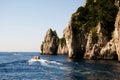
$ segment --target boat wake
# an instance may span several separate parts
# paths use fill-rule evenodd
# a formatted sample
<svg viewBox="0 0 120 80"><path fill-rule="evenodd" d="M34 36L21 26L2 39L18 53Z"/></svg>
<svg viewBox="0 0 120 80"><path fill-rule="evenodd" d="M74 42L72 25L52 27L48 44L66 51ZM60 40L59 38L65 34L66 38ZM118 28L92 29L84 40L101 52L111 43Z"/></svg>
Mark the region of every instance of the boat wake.
<svg viewBox="0 0 120 80"><path fill-rule="evenodd" d="M62 65L62 63L55 61L50 61L52 60L48 61L50 60L41 59L35 60L37 59L31 59L27 61L30 63L28 64L32 64L36 62L40 62L41 64L42 65L51 67L49 66L53 65Z"/></svg>
<svg viewBox="0 0 120 80"><path fill-rule="evenodd" d="M64 65L64 64L57 61L48 60L42 59L37 59L39 60L33 59L29 59L31 60L28 60L29 65L37 65L38 63L37 62L41 63L39 64L48 68L53 68L58 69L58 68L62 70L66 70L67 68L62 66Z"/></svg>

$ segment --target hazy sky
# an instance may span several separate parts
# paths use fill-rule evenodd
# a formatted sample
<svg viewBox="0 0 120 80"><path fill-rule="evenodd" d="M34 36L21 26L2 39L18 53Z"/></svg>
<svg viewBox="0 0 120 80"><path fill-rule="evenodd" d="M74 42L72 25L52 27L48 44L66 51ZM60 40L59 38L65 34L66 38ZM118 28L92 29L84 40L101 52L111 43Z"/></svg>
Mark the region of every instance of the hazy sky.
<svg viewBox="0 0 120 80"><path fill-rule="evenodd" d="M40 51L40 46L44 38L46 32L49 28L53 28L51 29L56 30L59 37L62 37L62 33L64 28L65 28L69 21L72 14L73 13L76 11L79 6L84 5L85 1L86 0L0 0L0 51Z"/></svg>

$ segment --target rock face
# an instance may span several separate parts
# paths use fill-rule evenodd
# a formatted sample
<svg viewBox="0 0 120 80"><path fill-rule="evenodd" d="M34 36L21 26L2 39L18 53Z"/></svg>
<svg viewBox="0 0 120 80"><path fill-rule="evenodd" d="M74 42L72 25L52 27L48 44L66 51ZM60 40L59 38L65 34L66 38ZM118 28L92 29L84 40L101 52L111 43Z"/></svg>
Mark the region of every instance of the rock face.
<svg viewBox="0 0 120 80"><path fill-rule="evenodd" d="M65 28L64 33L63 33L66 40L66 44L68 48L68 56L73 58L77 58L92 59L120 59L119 57L120 55L120 49L119 42L120 44L119 38L120 40L119 34L120 30L119 28L120 18L120 14L118 11L119 4L119 0L105 1L107 0L87 0L86 5L83 7L78 8L78 10L73 14L69 23L67 27ZM118 16L117 14L118 12ZM114 25L115 23L115 27ZM107 5L108 4L110 5ZM102 5L104 6L101 6ZM104 13L101 13L102 12ZM109 14L106 14L107 13Z"/></svg>
<svg viewBox="0 0 120 80"><path fill-rule="evenodd" d="M59 39L56 33L56 31L52 31L52 29L49 29L47 32L43 42L41 46L41 54L56 54L58 47L58 41Z"/></svg>
<svg viewBox="0 0 120 80"><path fill-rule="evenodd" d="M73 21L72 18L68 25L63 32L63 34L65 38L67 47L68 47L68 56L71 58L78 58L76 57L81 58L82 58L84 54L85 50L86 40L88 39L85 39L85 37L86 33L85 35L83 31L82 31L78 34L76 34L76 31L75 33L72 26L73 22Z"/></svg>
<svg viewBox="0 0 120 80"><path fill-rule="evenodd" d="M113 38L116 49L116 52L118 56L118 60L120 61L120 10L117 15L116 21L115 22L115 26L114 37Z"/></svg>
<svg viewBox="0 0 120 80"><path fill-rule="evenodd" d="M108 42L106 46L102 48L100 54L102 55L102 59L104 55L105 59L107 58L108 59L118 59L120 62L120 50L119 52L120 48L120 12L119 10L115 21L115 26L114 24L115 29L113 34L113 38ZM108 57L105 57L106 56Z"/></svg>
<svg viewBox="0 0 120 80"><path fill-rule="evenodd" d="M42 41L41 48L41 54L51 55L55 54L59 54L64 55L62 54L67 55L68 53L68 49L66 45L66 41L65 38L61 38L59 39L57 35L56 31L54 31L51 29L49 29L46 33L46 35L43 42Z"/></svg>
<svg viewBox="0 0 120 80"><path fill-rule="evenodd" d="M116 51L116 47L114 41L115 40L112 40L106 44L106 46L101 49L100 54L102 59L118 59L118 57Z"/></svg>
<svg viewBox="0 0 120 80"><path fill-rule="evenodd" d="M67 47L68 47L68 52L69 50L68 55L70 57L72 57L73 53L73 48L72 43L73 39L72 41L73 37L72 39L73 34L72 33L72 29L71 28L73 27L69 26L69 23L68 25L64 31L63 34L65 38Z"/></svg>
<svg viewBox="0 0 120 80"><path fill-rule="evenodd" d="M73 13L70 21L66 27L63 32L63 38L59 39L58 38L55 32L50 29L47 33L43 43L42 42L41 50L43 54L56 54L54 53L61 54L69 54L67 55L71 58L88 59L112 59L117 60L117 58L120 62L120 0L86 0L86 5L83 7L79 7L77 11L74 14Z"/></svg>
<svg viewBox="0 0 120 80"><path fill-rule="evenodd" d="M57 54L67 55L68 53L68 49L66 45L66 41L65 38L61 38L60 40L59 38L59 43L58 47Z"/></svg>
<svg viewBox="0 0 120 80"><path fill-rule="evenodd" d="M108 40L107 37L102 33L105 33L105 31L100 24L102 23L99 22L96 28L98 29L96 31L93 35L93 31L92 33L91 31L88 37L86 48L86 51L84 57L86 59L98 59L103 58L100 53L101 49L107 44Z"/></svg>

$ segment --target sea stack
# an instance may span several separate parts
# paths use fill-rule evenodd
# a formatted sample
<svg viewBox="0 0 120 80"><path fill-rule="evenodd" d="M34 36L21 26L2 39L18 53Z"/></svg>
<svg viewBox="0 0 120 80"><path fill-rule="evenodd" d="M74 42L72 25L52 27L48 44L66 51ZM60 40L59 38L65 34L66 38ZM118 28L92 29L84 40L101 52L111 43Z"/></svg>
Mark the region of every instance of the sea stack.
<svg viewBox="0 0 120 80"><path fill-rule="evenodd" d="M43 42L42 41L41 50L41 54L51 54L49 55L57 54L58 44L59 39L57 35L56 31L54 31L51 29L50 28L47 32Z"/></svg>

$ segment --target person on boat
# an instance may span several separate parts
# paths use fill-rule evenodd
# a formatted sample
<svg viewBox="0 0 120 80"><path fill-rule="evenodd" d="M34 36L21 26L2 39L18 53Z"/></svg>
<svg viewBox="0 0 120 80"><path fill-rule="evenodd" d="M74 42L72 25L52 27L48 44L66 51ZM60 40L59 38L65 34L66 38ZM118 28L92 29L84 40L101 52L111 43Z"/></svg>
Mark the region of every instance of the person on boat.
<svg viewBox="0 0 120 80"><path fill-rule="evenodd" d="M38 60L40 59L40 56L34 56L33 59Z"/></svg>

